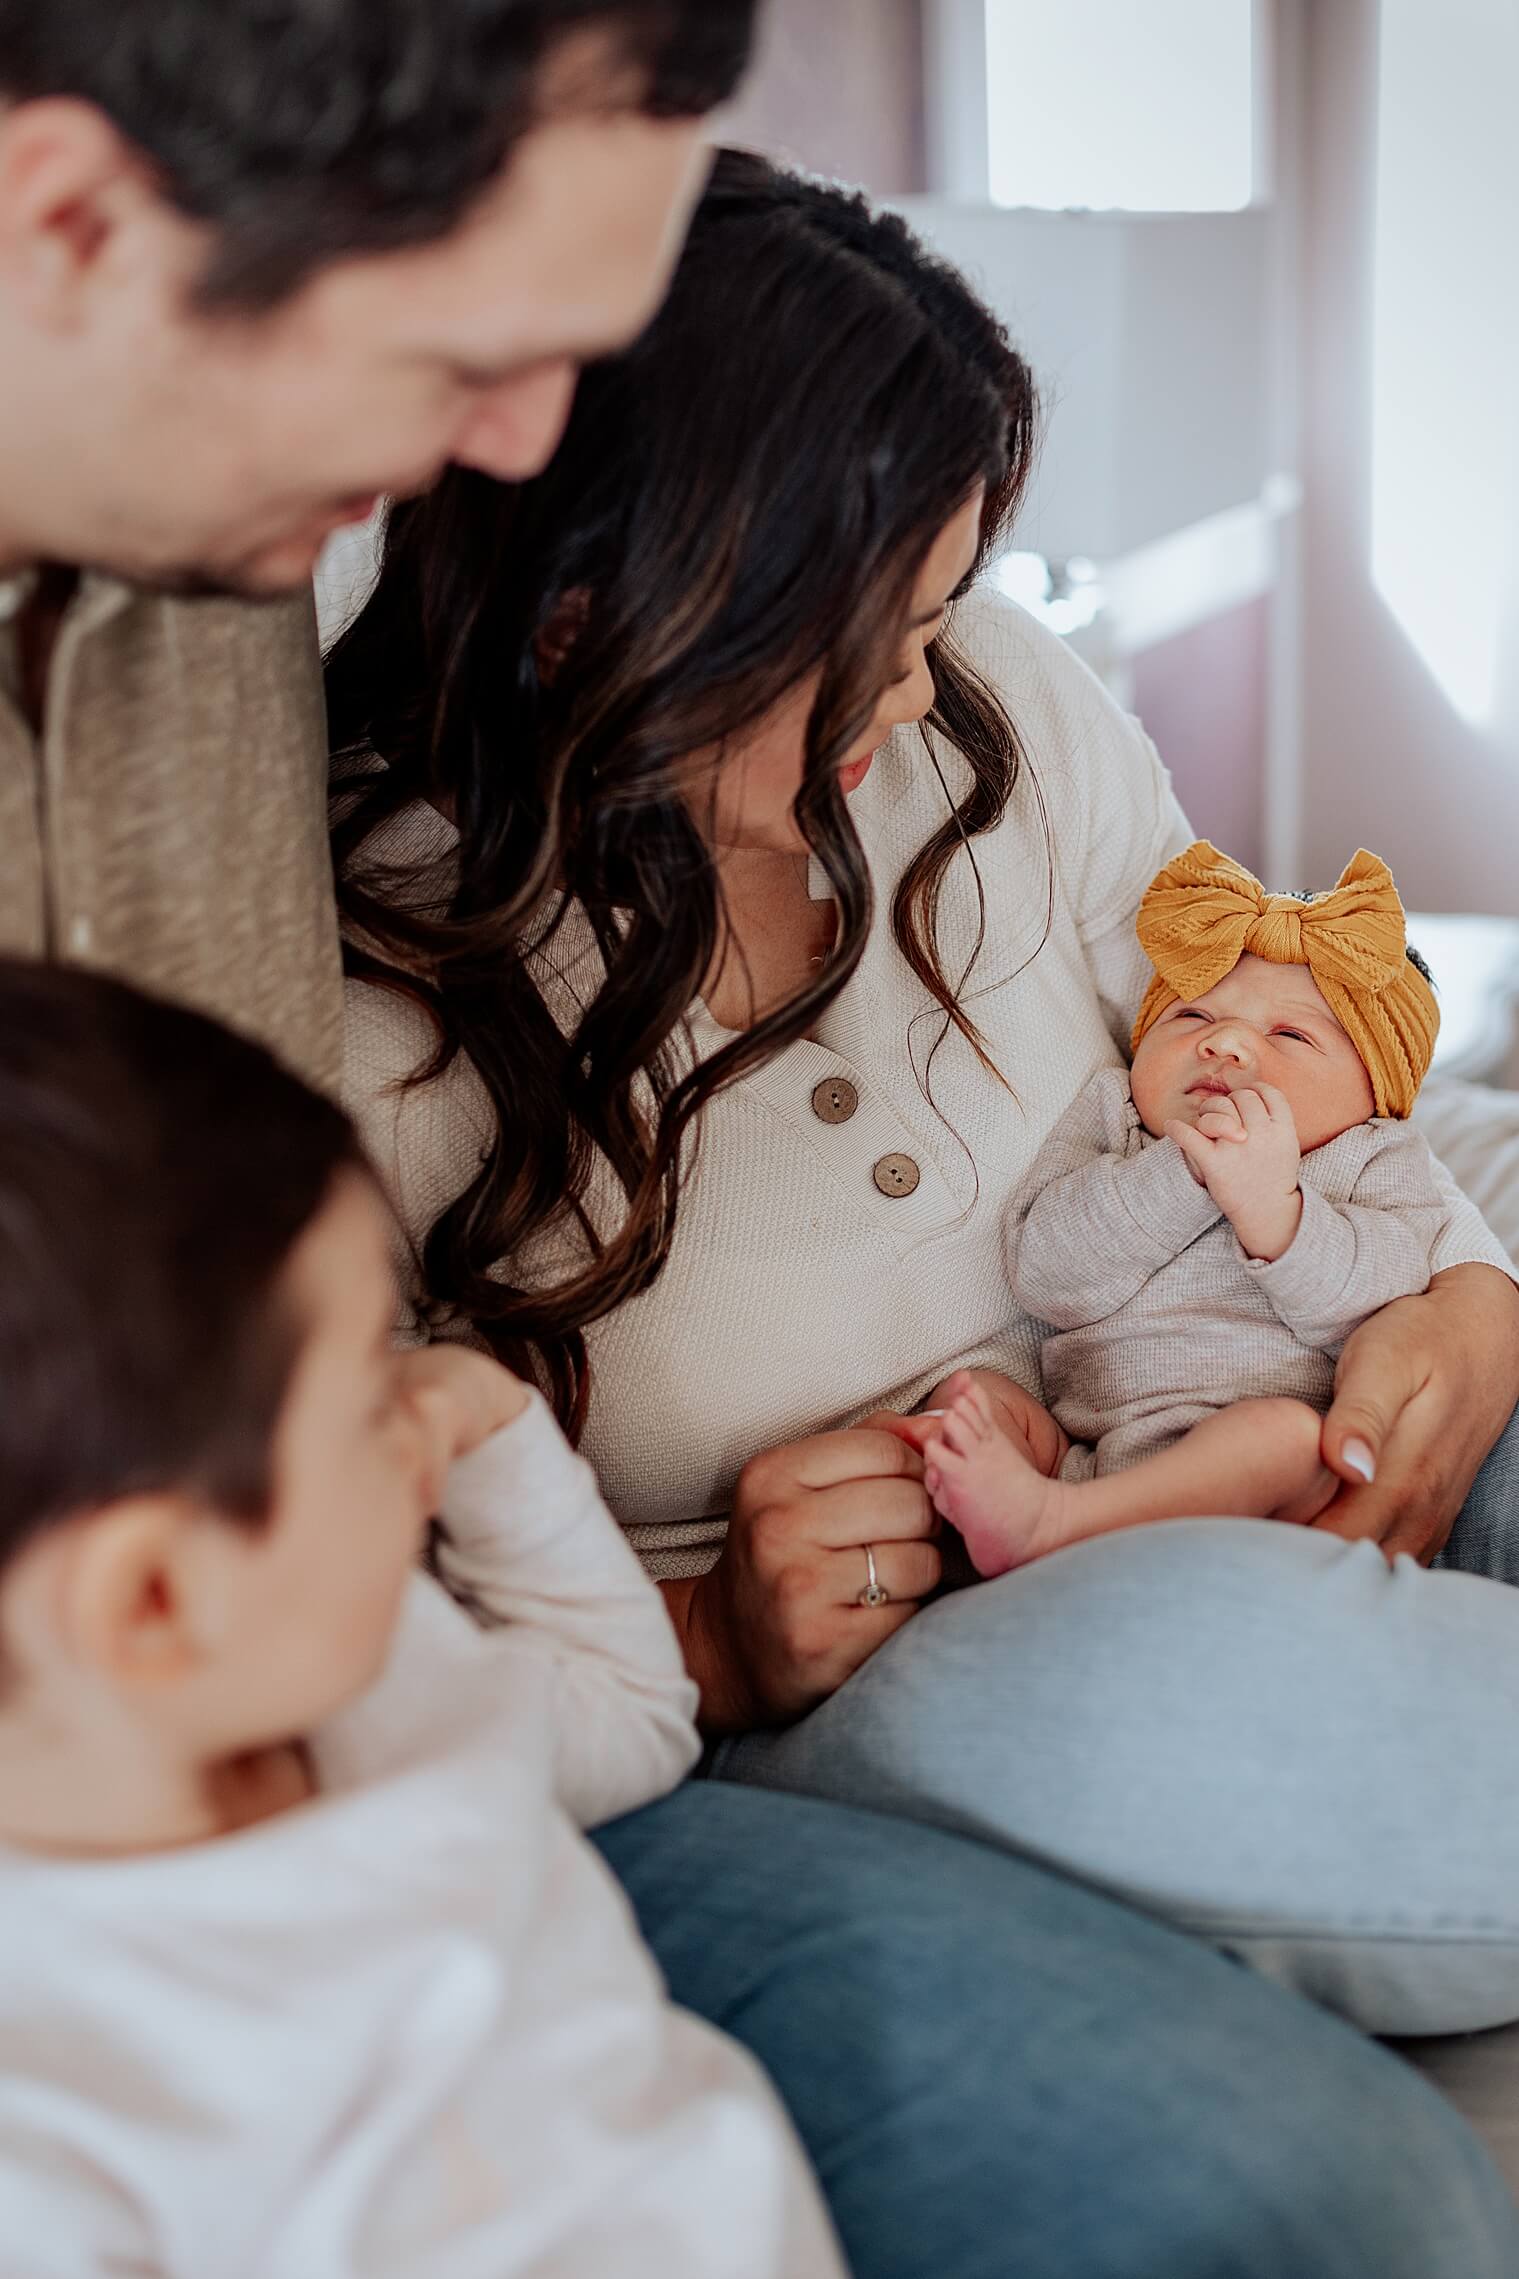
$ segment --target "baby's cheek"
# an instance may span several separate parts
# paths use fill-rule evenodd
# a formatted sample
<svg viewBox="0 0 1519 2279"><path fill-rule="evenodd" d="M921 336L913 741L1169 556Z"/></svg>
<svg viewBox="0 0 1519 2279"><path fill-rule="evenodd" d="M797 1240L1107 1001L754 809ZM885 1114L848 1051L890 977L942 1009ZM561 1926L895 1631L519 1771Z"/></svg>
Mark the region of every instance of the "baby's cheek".
<svg viewBox="0 0 1519 2279"><path fill-rule="evenodd" d="M1146 1129L1158 1137L1166 1117L1165 1101L1172 1084L1166 1056L1161 1051L1150 1049L1147 1038L1135 1057L1131 1070L1131 1092L1137 1112Z"/></svg>

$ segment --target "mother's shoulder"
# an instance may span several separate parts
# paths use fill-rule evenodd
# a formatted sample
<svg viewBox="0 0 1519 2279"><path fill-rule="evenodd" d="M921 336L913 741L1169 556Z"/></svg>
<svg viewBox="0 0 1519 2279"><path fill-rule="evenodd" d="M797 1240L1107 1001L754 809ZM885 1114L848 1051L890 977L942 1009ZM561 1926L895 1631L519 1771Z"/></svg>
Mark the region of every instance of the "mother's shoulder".
<svg viewBox="0 0 1519 2279"><path fill-rule="evenodd" d="M405 1084L433 1059L439 1044L439 1027L425 1004L403 989L351 975L345 983L344 1094L350 1113L357 1113L372 1097Z"/></svg>
<svg viewBox="0 0 1519 2279"><path fill-rule="evenodd" d="M963 653L997 694L1017 734L1022 759L1037 781L1058 855L1082 909L1137 896L1173 840L1185 844L1185 825L1158 753L1143 728L1066 641L984 581L957 609L953 626ZM1087 877L1089 853L1102 852L1096 874ZM1117 885L1105 875L1117 865ZM1144 876L1128 876L1136 863Z"/></svg>
<svg viewBox="0 0 1519 2279"><path fill-rule="evenodd" d="M1099 714L1118 711L1102 682L1062 637L984 579L955 607L953 629L958 645L977 670L995 686L1011 712L1018 705L1042 707L1052 725L1087 724Z"/></svg>
<svg viewBox="0 0 1519 2279"><path fill-rule="evenodd" d="M465 1055L457 1054L435 1077L425 1075L438 1054L441 1032L425 1004L403 990L350 976L345 989L343 1098L366 1152L410 1236L416 1240L478 1173L482 1152L494 1139L497 1122L478 1074Z"/></svg>

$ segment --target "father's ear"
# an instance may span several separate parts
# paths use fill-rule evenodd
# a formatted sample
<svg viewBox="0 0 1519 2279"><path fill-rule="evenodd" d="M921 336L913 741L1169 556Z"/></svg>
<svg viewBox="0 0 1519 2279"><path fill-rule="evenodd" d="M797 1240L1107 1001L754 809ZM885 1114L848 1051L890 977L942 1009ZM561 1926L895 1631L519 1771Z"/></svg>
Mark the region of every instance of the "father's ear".
<svg viewBox="0 0 1519 2279"><path fill-rule="evenodd" d="M161 221L171 212L154 183L148 163L95 106L71 98L49 98L0 108L0 290L41 328L60 334L80 329L88 312L89 300L130 231L150 219Z"/></svg>

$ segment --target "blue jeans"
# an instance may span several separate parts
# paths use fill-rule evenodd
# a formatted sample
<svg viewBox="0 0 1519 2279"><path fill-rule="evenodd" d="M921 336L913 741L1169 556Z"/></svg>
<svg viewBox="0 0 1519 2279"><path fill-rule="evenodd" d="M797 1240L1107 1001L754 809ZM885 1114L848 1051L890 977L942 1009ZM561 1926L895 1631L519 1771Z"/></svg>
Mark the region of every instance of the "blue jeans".
<svg viewBox="0 0 1519 2279"><path fill-rule="evenodd" d="M1481 1475L1438 1573L1311 1530L1247 1520L1185 1520L1134 1529L1073 1548L926 1608L809 1718L784 1732L747 1735L716 1752L722 1778L840 1800L955 1830L1053 1866L1213 1942L1379 2034L1444 2034L1519 2020L1519 1593L1503 1585L1519 1578L1519 1423L1512 1423Z"/></svg>
<svg viewBox="0 0 1519 2279"><path fill-rule="evenodd" d="M1487 1459L1446 1546L1435 1562L1436 1567L1489 1578L1511 1585L1519 1583L1519 1412L1517 1408L1505 1431Z"/></svg>
<svg viewBox="0 0 1519 2279"><path fill-rule="evenodd" d="M856 2279L1432 2279L1511 2279L1519 2269L1519 2216L1481 2150L1452 2110L1399 2063L1337 2022L1207 1948L1009 1853L906 1821L716 1781L699 1781L600 1832L595 1840L626 1889L676 1999L742 2040L770 2070L817 2168Z"/></svg>

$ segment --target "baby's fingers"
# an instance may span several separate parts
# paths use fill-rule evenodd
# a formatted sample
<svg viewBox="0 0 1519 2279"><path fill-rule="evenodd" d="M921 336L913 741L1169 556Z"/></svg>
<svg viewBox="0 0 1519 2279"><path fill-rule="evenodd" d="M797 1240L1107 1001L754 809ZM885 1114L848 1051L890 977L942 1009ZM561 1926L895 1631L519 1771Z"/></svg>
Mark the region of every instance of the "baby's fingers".
<svg viewBox="0 0 1519 2279"><path fill-rule="evenodd" d="M1269 1106L1264 1096L1264 1089L1243 1088L1233 1095L1233 1103L1238 1113L1245 1135L1249 1136L1262 1132L1268 1128L1272 1119Z"/></svg>
<svg viewBox="0 0 1519 2279"><path fill-rule="evenodd" d="M1167 1122L1164 1127L1164 1134L1175 1141L1199 1183L1206 1184L1207 1171L1213 1155L1214 1141L1180 1119Z"/></svg>
<svg viewBox="0 0 1519 2279"><path fill-rule="evenodd" d="M1258 1088L1259 1096L1267 1110L1272 1121L1285 1122L1295 1132L1295 1119L1287 1096L1277 1087L1263 1084Z"/></svg>

